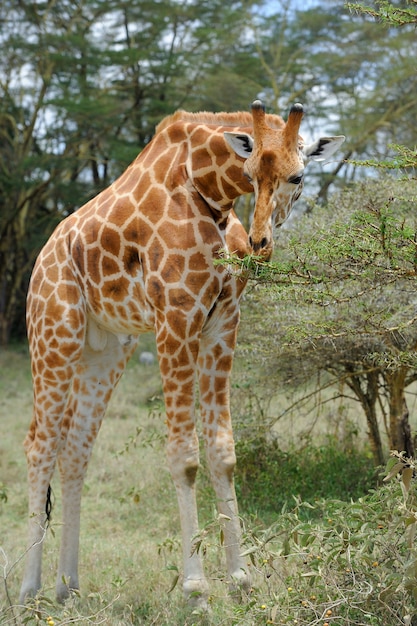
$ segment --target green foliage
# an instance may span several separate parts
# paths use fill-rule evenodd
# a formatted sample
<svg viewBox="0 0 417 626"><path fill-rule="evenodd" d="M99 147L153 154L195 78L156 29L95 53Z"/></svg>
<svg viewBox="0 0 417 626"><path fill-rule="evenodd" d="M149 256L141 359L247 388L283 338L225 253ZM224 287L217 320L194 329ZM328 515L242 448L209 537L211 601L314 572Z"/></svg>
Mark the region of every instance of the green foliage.
<svg viewBox="0 0 417 626"><path fill-rule="evenodd" d="M207 626L253 626L269 624L306 626L339 624L343 626L411 626L417 613L415 565L417 554L410 527L415 526L417 517L416 486L409 472L405 477L403 470L414 469L413 460L397 457L388 469L391 481L352 503L335 499L315 500L312 504L298 499L292 508L279 515L269 527L260 527L249 521L245 527L243 551L253 578L253 588L240 604L216 594L210 598L211 612L203 614L186 609L180 603L172 604L169 598L181 592L176 588L172 594L162 593L162 598L151 598L139 604L126 597L128 589L127 581L114 578L113 585L124 598L123 606L116 598L109 602L104 591L90 594L87 607L79 597L70 601L63 607L59 607L47 596L38 597L31 609L14 608L22 623L61 626L68 623L88 624L103 621L119 626L153 623L165 626L175 624ZM216 518L206 525L198 538L198 549L205 552L206 559L218 559L222 546L221 524L225 522ZM171 558L172 545L166 541L161 549L166 550ZM167 569L177 578L178 572L171 564ZM214 568L213 579L218 576Z"/></svg>
<svg viewBox="0 0 417 626"><path fill-rule="evenodd" d="M263 262L253 254L242 259L229 255L218 263L231 264L246 277L256 282L274 286L273 293L290 302L295 295L299 296L300 286L308 304L314 303L325 306L331 303L345 302L350 293L350 298L362 292L364 282L376 288L404 277L413 279L417 270L417 234L413 210L417 197L417 187L413 181L400 183L393 179L384 181L368 181L335 195L324 209L313 207L314 217L306 217L280 238L278 249L272 262ZM358 288L347 289L348 281Z"/></svg>
<svg viewBox="0 0 417 626"><path fill-rule="evenodd" d="M407 26L415 26L417 23L417 9L414 5L416 4L415 0L406 0L406 4L403 2L397 4L391 0L375 0L374 7L364 6L358 3L353 3L347 2L346 7L351 11L358 14L369 16L378 20L388 27L402 28L402 34ZM411 149L403 145L393 144L388 144L388 149L395 152L388 160L383 158L360 160L350 159L349 163L355 166L370 167L386 170L405 171L415 170L417 166L417 157L416 150ZM414 109L415 103L410 106Z"/></svg>
<svg viewBox="0 0 417 626"><path fill-rule="evenodd" d="M328 206L322 209L315 208L313 217L301 219L296 228L283 235L273 261L269 263L261 262L255 257L225 259L221 261L232 265L257 284L263 284L268 288L261 293L253 290L247 302L254 303L244 313L251 318L251 324L256 323L256 309L262 298L262 313L259 324L274 324L273 318L278 315L281 324L276 328L275 341L269 344L271 354L294 350L296 344L312 356L317 355L317 346L330 358L348 358L354 344L357 360L369 354L383 353L386 360L398 360L400 351L407 354L406 362L414 361L411 354L416 339L413 283L417 274L417 231L414 215L417 189L414 182L403 183L391 180L363 184L334 196ZM264 346L261 332L254 350ZM333 349L335 345L344 346L345 356Z"/></svg>
<svg viewBox="0 0 417 626"><path fill-rule="evenodd" d="M264 520L291 508L295 499L311 502L323 498L346 500L356 499L364 495L377 484L377 475L372 459L369 454L352 446L346 441L342 443L330 437L321 445L303 441L302 448L295 448L294 444L287 450L282 450L275 439L260 436L252 440L240 439L236 445L238 463L236 473L236 488L241 510L246 513L255 514ZM303 509L301 513L311 514L311 509Z"/></svg>
<svg viewBox="0 0 417 626"><path fill-rule="evenodd" d="M325 207L316 207L291 228L281 233L272 263L263 263L253 257L242 259L229 258L223 261L249 278L251 282L244 298L240 341L250 355L252 370L267 372L263 377L265 394L269 396L273 379L277 386L293 386L309 380L317 381L321 373L326 375L316 389L335 383L346 388L361 404L376 465L384 461L384 449L407 450L412 455L412 442L404 424L408 421L405 390L417 377L417 325L414 284L417 274L417 227L415 216L417 189L415 180L402 181L387 177L354 186L333 196ZM258 374L258 386L262 389L262 376Z"/></svg>
<svg viewBox="0 0 417 626"><path fill-rule="evenodd" d="M335 623L349 626L371 624L409 625L416 612L415 545L410 543L408 529L411 519L415 525L416 513L416 486L407 479L407 488L397 480L376 490L354 502L326 499L311 504L299 501L292 511L282 514L275 524L266 529L248 531L246 555L254 567L269 584L268 594L255 590L258 619L252 623L295 624L305 625ZM261 621L261 610L265 621Z"/></svg>
<svg viewBox="0 0 417 626"><path fill-rule="evenodd" d="M173 487L165 466L162 446L146 442L141 435L136 439L137 425L150 432L158 422L161 434L166 431L162 420L149 419L147 398L156 396L155 368L147 369L133 358L112 399L107 418L103 424L89 470L83 506L81 593L60 606L54 599L54 564L57 554L57 541L48 535L45 554L44 589L31 607L25 608L16 604L22 568L21 556L24 551L26 523L26 466L23 453L18 453L30 413L31 389L27 354L20 350L0 353L0 364L3 369L1 419L10 426L4 431L0 455L2 478L8 490L8 501L0 506L1 545L0 550L0 624L51 626L105 624L120 626L156 625L161 626L254 626L266 624L308 626L340 625L345 626L409 626L415 613L415 531L417 512L414 462L401 455L393 458L387 470L392 479L363 497L347 502L339 498L301 500L290 497L286 510L269 515L262 525L253 516L243 511L244 547L253 581L252 591L238 603L228 594L228 582L224 576L222 525L228 521L212 514L202 522L198 548L204 551L206 572L210 582L210 611L203 615L186 608L181 593L181 549L178 514ZM348 460L349 447L358 446L352 432L350 443L342 448ZM246 422L238 433L248 435L254 424ZM56 519L59 520L59 491L56 487ZM127 440L130 448L123 455L117 454ZM304 482L308 484L311 467L306 464ZM138 503L132 484L144 495ZM252 406L254 419L260 419L254 399ZM321 479L316 473L311 479L312 483ZM330 440L329 451L336 444Z"/></svg>
<svg viewBox="0 0 417 626"><path fill-rule="evenodd" d="M417 166L417 155L416 150L409 149L405 146L397 145L388 145L388 147L394 150L396 154L390 159L378 159L356 160L352 159L348 161L354 165L377 168L387 170L392 170L399 171L404 170L408 171L411 169L415 170Z"/></svg>
<svg viewBox="0 0 417 626"><path fill-rule="evenodd" d="M403 26L417 23L417 10L411 6L405 6L404 4L397 6L390 0L375 0L375 7L371 7L356 3L347 2L346 5L348 9L378 19L383 23L392 26L401 27ZM415 4L415 0L410 1Z"/></svg>
<svg viewBox="0 0 417 626"><path fill-rule="evenodd" d="M344 626L379 626L384 623L393 626L409 626L417 612L416 595L416 549L410 529L414 530L417 515L416 488L411 476L414 466L412 459L397 456L387 470L391 481L357 500L348 502L337 499L316 499L313 504L297 499L294 505L275 518L269 527L260 527L251 522L245 526L243 551L253 578L253 588L240 604L212 595L210 613L197 613L176 604L169 609L157 608L155 599L139 604L125 602L122 612L116 600L108 604L103 593L90 594L88 614L78 600L70 601L63 610L46 596L39 597L32 608L19 611L22 622L28 624L43 623L49 626L61 626L67 622L87 624L106 619L115 624L136 624L157 623L163 626L174 624L209 626L274 624L282 626L292 624L303 626L340 624ZM195 541L208 559L222 550L223 535L221 529L226 520L216 518L208 522ZM126 581L115 578L112 584L120 594L127 594ZM174 545L167 540L159 548L171 558ZM174 588L178 578L176 565L166 565L174 580ZM167 588L163 601L167 605L171 588Z"/></svg>

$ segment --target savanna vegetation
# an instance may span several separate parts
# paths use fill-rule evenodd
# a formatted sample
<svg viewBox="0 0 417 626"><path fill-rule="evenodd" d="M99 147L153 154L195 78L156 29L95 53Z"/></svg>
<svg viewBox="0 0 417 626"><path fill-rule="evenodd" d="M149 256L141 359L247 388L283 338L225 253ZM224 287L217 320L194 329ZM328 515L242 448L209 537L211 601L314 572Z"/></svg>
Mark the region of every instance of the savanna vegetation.
<svg viewBox="0 0 417 626"><path fill-rule="evenodd" d="M111 624L116 626L145 624L174 625L335 624L410 624L415 610L415 547L413 542L417 511L415 489L410 475L415 465L402 457L396 458L391 480L376 487L383 474L375 469L361 434L351 429L348 437L338 438L330 421L323 420L321 435L309 440L308 426L298 413L292 415L293 439L283 446L269 436L269 445L258 430L257 439L248 439L248 417L244 401L246 393L235 386L233 403L239 460L236 481L244 530L243 550L253 576L253 591L239 603L232 600L224 574L221 524L213 507L214 500L203 461L199 482L201 535L195 539L198 549L203 551L211 587L210 614L193 613L184 606L181 589L181 553L177 504L164 456L165 432L158 365L143 365L135 355L115 393L95 447L84 490L81 535L81 596L74 598L63 607L54 602L54 584L60 532L60 496L58 480L53 483L54 503L52 524L45 543L43 592L31 608L16 605L21 576L26 532L26 469L21 447L31 407L30 377L27 352L18 346L1 353L1 420L9 425L0 442L1 589L0 596L0 624ZM236 378L242 381L239 371L245 372L246 361L238 359ZM153 337L145 337L142 346L153 351ZM400 481L396 476L403 466L407 470Z"/></svg>
<svg viewBox="0 0 417 626"><path fill-rule="evenodd" d="M365 7L337 0L317 3L272 2L121 2L60 0L1 4L0 36L4 53L0 60L0 418L0 624L65 624L248 625L262 624L407 626L417 623L417 585L415 455L417 358L415 278L417 270L416 181L416 0L376 0ZM26 536L26 465L21 445L31 414L30 369L24 334L24 296L33 259L57 222L114 179L151 138L156 121L177 108L221 110L244 109L257 94L282 116L296 100L307 103L304 134L314 133L313 125L347 137L345 151L336 162L312 171L303 201L304 215L280 234L273 262L264 265L252 258L242 261L250 280L244 301L232 392L237 454L236 488L245 532L243 550L253 575L253 589L239 603L229 596L224 574L222 533L203 458L199 481L201 529L195 548L204 551L211 585L210 613L198 614L184 606L181 591L181 556L177 504L164 456L165 437L164 412L157 364L145 365L135 356L114 395L94 451L84 491L81 537L81 594L61 607L53 599L60 521L59 484L54 484L54 514L46 542L44 591L30 608L16 605ZM250 200L237 208L243 221L249 220ZM154 352L153 337L145 336L140 348Z"/></svg>

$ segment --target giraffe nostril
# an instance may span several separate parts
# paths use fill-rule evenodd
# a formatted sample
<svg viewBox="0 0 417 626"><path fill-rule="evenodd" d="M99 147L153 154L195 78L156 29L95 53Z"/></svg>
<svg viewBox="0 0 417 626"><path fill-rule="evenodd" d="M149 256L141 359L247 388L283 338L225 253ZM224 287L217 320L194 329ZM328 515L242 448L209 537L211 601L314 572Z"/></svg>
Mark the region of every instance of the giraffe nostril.
<svg viewBox="0 0 417 626"><path fill-rule="evenodd" d="M268 243L268 239L265 237L262 238L260 242L254 242L253 238L250 235L249 239L249 243L251 247L254 252L257 252L267 247Z"/></svg>

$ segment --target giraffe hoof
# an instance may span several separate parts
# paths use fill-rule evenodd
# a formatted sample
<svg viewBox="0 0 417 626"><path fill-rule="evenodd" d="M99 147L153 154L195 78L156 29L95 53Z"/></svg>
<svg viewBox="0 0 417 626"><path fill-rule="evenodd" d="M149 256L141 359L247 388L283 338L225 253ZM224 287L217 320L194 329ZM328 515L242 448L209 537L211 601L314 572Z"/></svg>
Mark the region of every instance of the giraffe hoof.
<svg viewBox="0 0 417 626"><path fill-rule="evenodd" d="M203 579L185 580L183 587L184 596L189 606L195 609L207 610L208 606L207 602L208 596L208 587L207 582Z"/></svg>
<svg viewBox="0 0 417 626"><path fill-rule="evenodd" d="M79 591L78 587L66 584L64 580L57 585L56 590L56 598L59 603L62 604L71 597L79 595Z"/></svg>
<svg viewBox="0 0 417 626"><path fill-rule="evenodd" d="M233 598L240 602L250 593L251 587L251 578L248 572L243 569L241 569L236 572L230 576L230 583L229 591Z"/></svg>
<svg viewBox="0 0 417 626"><path fill-rule="evenodd" d="M20 592L19 601L20 604L25 605L31 604L33 602L40 590L40 584L39 587L35 588L35 587L22 588Z"/></svg>

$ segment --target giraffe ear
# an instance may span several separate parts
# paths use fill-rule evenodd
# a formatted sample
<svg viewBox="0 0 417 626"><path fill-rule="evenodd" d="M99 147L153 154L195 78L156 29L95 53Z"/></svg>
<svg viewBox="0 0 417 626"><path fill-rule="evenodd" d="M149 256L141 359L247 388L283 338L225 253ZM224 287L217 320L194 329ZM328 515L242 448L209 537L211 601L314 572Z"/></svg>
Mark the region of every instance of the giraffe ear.
<svg viewBox="0 0 417 626"><path fill-rule="evenodd" d="M243 133L224 132L224 136L226 141L239 156L246 159L251 155L253 147L254 140L249 134Z"/></svg>
<svg viewBox="0 0 417 626"><path fill-rule="evenodd" d="M313 143L303 147L302 151L305 160L323 161L330 157L340 146L345 140L345 136L333 136L331 137L322 137Z"/></svg>

